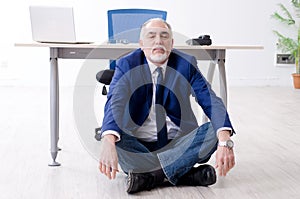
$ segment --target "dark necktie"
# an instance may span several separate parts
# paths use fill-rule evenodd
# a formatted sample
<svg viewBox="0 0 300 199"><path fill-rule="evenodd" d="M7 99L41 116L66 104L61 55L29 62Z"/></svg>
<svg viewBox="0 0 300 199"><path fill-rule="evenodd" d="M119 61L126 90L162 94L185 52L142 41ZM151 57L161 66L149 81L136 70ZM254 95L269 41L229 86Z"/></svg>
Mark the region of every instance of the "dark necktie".
<svg viewBox="0 0 300 199"><path fill-rule="evenodd" d="M166 115L165 110L163 107L163 95L164 91L163 80L163 76L161 67L157 67L156 70L158 74L157 78L156 89L155 103L156 103L155 109L156 115L157 135L157 140L158 148L162 148L164 146L168 143L168 139L166 123Z"/></svg>

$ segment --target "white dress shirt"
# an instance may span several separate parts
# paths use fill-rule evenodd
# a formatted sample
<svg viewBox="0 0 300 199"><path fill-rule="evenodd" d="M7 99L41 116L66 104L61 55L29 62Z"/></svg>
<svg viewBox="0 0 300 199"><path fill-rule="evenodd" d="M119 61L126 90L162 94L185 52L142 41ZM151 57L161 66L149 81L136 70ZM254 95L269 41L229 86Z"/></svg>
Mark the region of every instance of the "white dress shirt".
<svg viewBox="0 0 300 199"><path fill-rule="evenodd" d="M153 91L152 104L148 118L147 118L143 124L133 135L139 139L144 140L142 141L150 142L157 141L157 133L156 120L155 101L156 85L158 73L156 70L157 66L152 63L148 60L147 60L151 73L152 77L153 87ZM166 123L168 135L168 139L174 139L175 137L179 136L181 132L180 128L173 123L167 115L166 118ZM167 65L167 61L162 65L160 66L162 70L163 77L165 77L165 73Z"/></svg>

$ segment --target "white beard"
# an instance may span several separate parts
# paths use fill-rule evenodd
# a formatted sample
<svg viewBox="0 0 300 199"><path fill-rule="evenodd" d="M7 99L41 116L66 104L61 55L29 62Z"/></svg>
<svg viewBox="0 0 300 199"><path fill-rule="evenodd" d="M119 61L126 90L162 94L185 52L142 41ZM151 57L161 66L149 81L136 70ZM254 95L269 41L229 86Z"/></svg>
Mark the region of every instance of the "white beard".
<svg viewBox="0 0 300 199"><path fill-rule="evenodd" d="M152 59L152 62L162 62L166 60L167 59L167 55L165 52L164 54L160 54L156 55L152 54L150 56L151 61Z"/></svg>

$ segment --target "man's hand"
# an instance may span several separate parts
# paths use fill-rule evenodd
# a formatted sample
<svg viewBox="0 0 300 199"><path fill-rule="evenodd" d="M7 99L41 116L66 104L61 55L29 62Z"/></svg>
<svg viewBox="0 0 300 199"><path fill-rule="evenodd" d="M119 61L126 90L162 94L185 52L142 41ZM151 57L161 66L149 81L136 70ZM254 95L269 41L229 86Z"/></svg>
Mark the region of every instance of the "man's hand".
<svg viewBox="0 0 300 199"><path fill-rule="evenodd" d="M226 175L229 171L229 170L233 168L235 164L235 158L233 149L230 149L226 147L222 146L218 146L216 153L216 167L218 170L218 174L221 176L226 176ZM223 131L219 132L218 140L220 141L225 141L230 139L230 133L227 131Z"/></svg>
<svg viewBox="0 0 300 199"><path fill-rule="evenodd" d="M101 173L105 175L110 179L115 179L116 175L116 172L118 172L118 160L116 148L115 144L116 138L114 135L105 135L102 139L101 141L100 152L99 169Z"/></svg>

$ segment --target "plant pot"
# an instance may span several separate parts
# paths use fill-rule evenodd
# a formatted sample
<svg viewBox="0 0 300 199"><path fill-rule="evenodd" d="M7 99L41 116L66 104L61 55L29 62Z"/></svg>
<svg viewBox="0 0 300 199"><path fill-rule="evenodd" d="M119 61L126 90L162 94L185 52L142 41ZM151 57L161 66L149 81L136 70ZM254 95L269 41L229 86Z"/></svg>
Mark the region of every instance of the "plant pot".
<svg viewBox="0 0 300 199"><path fill-rule="evenodd" d="M296 89L300 89L300 74L296 73L293 73L292 76L293 76L294 88Z"/></svg>

